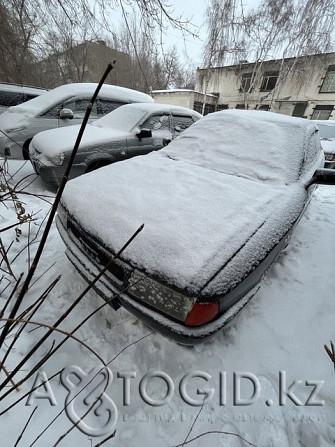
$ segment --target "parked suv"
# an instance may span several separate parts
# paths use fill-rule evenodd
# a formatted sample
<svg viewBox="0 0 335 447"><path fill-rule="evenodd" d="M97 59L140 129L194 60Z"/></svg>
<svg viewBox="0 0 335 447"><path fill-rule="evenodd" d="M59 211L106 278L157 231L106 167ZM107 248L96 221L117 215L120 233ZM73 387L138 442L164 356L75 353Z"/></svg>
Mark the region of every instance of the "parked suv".
<svg viewBox="0 0 335 447"><path fill-rule="evenodd" d="M17 84L1 83L0 86L0 114L6 111L8 107L15 106L30 100L46 92L46 89Z"/></svg>
<svg viewBox="0 0 335 447"><path fill-rule="evenodd" d="M10 108L0 116L0 156L10 158L20 158L29 159L29 144L34 135L41 131L59 127L80 124L83 119L86 108L97 86L95 83L79 83L63 85L22 104ZM126 88L110 85L103 85L90 115L90 121L94 120L103 116L122 105L135 102L153 102L152 98L146 94Z"/></svg>

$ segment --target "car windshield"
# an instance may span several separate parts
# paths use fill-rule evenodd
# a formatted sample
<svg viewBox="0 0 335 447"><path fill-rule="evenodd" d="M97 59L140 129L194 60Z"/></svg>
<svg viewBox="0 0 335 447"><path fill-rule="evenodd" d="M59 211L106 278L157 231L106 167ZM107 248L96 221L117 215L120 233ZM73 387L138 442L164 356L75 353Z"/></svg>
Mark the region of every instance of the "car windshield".
<svg viewBox="0 0 335 447"><path fill-rule="evenodd" d="M136 107L121 106L108 114L92 123L92 126L104 128L109 128L127 132L131 130L139 121L145 114L147 110Z"/></svg>

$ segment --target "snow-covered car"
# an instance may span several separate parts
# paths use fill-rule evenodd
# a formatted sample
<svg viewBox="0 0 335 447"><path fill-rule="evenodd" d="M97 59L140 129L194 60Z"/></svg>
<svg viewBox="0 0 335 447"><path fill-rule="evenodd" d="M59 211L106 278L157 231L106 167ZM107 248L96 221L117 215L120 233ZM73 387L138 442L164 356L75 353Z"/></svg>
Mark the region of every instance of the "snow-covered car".
<svg viewBox="0 0 335 447"><path fill-rule="evenodd" d="M330 169L335 168L335 120L315 120L314 122L317 126L319 130L319 134L322 148L324 152L325 156L325 167Z"/></svg>
<svg viewBox="0 0 335 447"><path fill-rule="evenodd" d="M47 92L47 90L42 88L18 84L6 83L0 83L0 114L6 111L9 107L18 105L25 102L30 100L42 94Z"/></svg>
<svg viewBox="0 0 335 447"><path fill-rule="evenodd" d="M97 86L95 83L76 83L63 85L47 92L42 95L24 103L10 108L0 115L0 157L29 159L29 145L32 138L39 132L49 129L79 124L83 120L86 108ZM121 105L136 102L153 102L152 98L144 93L121 87L104 84L101 89L90 116L90 121L100 118Z"/></svg>
<svg viewBox="0 0 335 447"><path fill-rule="evenodd" d="M142 155L162 148L201 117L199 113L190 109L176 106L152 103L143 103L124 105L90 124L86 128L78 151L71 169L70 179L85 173L109 164L138 155ZM67 128L57 129L41 132L32 139L29 149L31 161L36 173L40 175L43 181L52 185L58 185L65 170L77 137L80 125Z"/></svg>
<svg viewBox="0 0 335 447"><path fill-rule="evenodd" d="M335 170L323 169L324 157L315 125L309 121L267 112L230 110L210 114L198 121L163 150L105 167L69 182L62 198L57 219L57 226L67 248L67 256L84 278L90 282L118 251L140 225L144 223L144 228L127 248L94 285L95 290L115 308L122 306L164 335L186 344L196 344L211 336L226 324L248 301L255 293L264 274L288 242L292 230L299 220L308 202L315 183L335 184Z"/></svg>

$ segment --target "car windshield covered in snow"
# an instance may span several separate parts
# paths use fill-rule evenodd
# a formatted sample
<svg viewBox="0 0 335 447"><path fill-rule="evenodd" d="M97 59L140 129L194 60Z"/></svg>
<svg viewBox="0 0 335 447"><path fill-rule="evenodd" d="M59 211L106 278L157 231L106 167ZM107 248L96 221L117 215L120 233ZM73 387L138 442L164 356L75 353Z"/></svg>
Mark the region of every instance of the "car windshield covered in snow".
<svg viewBox="0 0 335 447"><path fill-rule="evenodd" d="M129 108L120 108L115 110L113 114L109 114L101 118L91 125L97 127L114 129L120 131L129 132L136 126L138 122L150 109L145 105L139 104L134 107ZM161 108L164 109L164 106Z"/></svg>
<svg viewBox="0 0 335 447"><path fill-rule="evenodd" d="M67 247L67 254L78 270L89 281L141 224L145 224L144 228L95 288L104 298L132 286L118 297L118 302L157 330L184 343L198 342L213 334L238 312L257 289L260 279L279 253L287 244L290 234L309 200L312 184L318 182L314 172L323 166L324 158L316 127L306 120L266 112L233 110L214 113L201 119L163 150L107 167L71 182L64 192L57 225ZM320 181L334 183L334 175L329 181L323 177Z"/></svg>

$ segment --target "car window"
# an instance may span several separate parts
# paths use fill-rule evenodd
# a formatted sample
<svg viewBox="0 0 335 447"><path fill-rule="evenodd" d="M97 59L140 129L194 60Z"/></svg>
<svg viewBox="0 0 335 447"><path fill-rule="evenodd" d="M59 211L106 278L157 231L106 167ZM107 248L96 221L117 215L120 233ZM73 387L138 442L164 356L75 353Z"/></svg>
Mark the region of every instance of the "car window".
<svg viewBox="0 0 335 447"><path fill-rule="evenodd" d="M23 100L23 102L29 101L30 100L36 97L38 95L26 94L25 93Z"/></svg>
<svg viewBox="0 0 335 447"><path fill-rule="evenodd" d="M74 114L74 118L83 118L88 104L91 99L77 99L75 100L71 100L67 102L58 104L43 114L42 116L46 118L59 118L60 109L64 108L71 109ZM97 107L96 102L93 106L90 116L94 118L97 117Z"/></svg>
<svg viewBox="0 0 335 447"><path fill-rule="evenodd" d="M141 130L143 128L152 130L165 129L169 129L170 127L169 115L163 114L154 114L144 121L144 123L140 126Z"/></svg>
<svg viewBox="0 0 335 447"><path fill-rule="evenodd" d="M23 93L17 92L10 92L0 91L0 105L3 106L8 107L17 105L23 102Z"/></svg>
<svg viewBox="0 0 335 447"><path fill-rule="evenodd" d="M82 99L77 99L66 102L63 106L63 108L71 109L72 110L74 114L74 118L84 118L85 112L88 105L91 99L92 98L80 98ZM92 117L96 117L98 116L97 109L97 103L95 102L92 109L90 116L92 119Z"/></svg>
<svg viewBox="0 0 335 447"><path fill-rule="evenodd" d="M180 132L188 128L194 122L192 118L192 117L185 116L179 115L173 115L173 127L175 131Z"/></svg>
<svg viewBox="0 0 335 447"><path fill-rule="evenodd" d="M57 105L53 107L49 110L45 112L45 113L41 115L46 118L59 118L59 113L60 111L63 106L62 104L57 104Z"/></svg>
<svg viewBox="0 0 335 447"><path fill-rule="evenodd" d="M103 116L111 112L117 108L123 105L127 104L127 102L114 101L105 99L98 99L97 104L97 112L99 116Z"/></svg>

